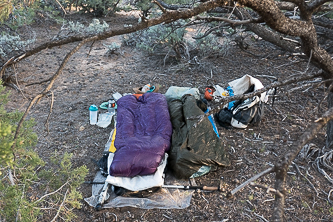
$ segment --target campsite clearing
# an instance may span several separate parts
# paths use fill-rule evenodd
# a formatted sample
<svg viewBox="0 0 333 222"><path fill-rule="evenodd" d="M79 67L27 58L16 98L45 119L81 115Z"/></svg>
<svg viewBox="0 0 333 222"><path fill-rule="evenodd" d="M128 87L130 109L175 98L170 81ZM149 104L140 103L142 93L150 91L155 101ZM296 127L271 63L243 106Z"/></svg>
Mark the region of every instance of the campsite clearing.
<svg viewBox="0 0 333 222"><path fill-rule="evenodd" d="M143 86L148 83L160 84L159 92L164 93L171 86L197 87L203 94L206 87L215 84L226 86L230 81L248 74L261 80L264 86L269 84L272 76L282 80L294 75L299 75L307 69L307 61L281 52L270 44L260 40L249 41L249 50L252 54L267 56L257 57L243 51L235 45L229 45L227 53L223 57L201 58L200 64L194 65L187 63L171 63L163 64L163 57L149 56L133 48L122 45L120 54L106 55L107 49L103 44L109 44L113 42L121 43L121 37L114 37L101 42L95 42L90 52L90 45L86 45L71 57L62 74L56 81L52 89L54 96L53 110L49 120L45 126L50 109L51 98L44 98L31 110L29 117L35 118L37 124L34 128L40 139L35 149L46 162L55 150L60 154L67 152L74 154L74 162L76 166L86 165L89 170L87 181L92 180L98 169L89 158L100 159L112 128L100 128L89 124L89 105L107 102L112 93L134 93L133 88ZM273 108L271 99L266 106L262 121L258 126L242 129L226 129L218 127L220 136L230 156L231 166L217 169L202 177L196 179L197 186L218 186L222 177L225 190L230 191L254 175L268 168L278 160L285 152L289 150L310 124L326 110L326 100L319 106L325 92L324 86L303 88L298 83L278 88ZM128 207L122 208L106 209L98 212L83 201L83 207L76 211L77 216L76 221L259 221L269 220L273 212L274 194L257 186L247 186L232 199L228 199L225 192L194 192L190 206L183 210L163 210L157 209L145 210ZM298 175L295 168L290 168L288 173L285 221L328 221L332 219L333 208L327 199L332 186L325 178L314 169L309 161L294 160L303 175ZM8 109L18 109L25 112L29 99L44 89L45 83L29 86L25 85L46 80L54 74L65 55L76 43L45 50L19 63L16 68L20 88L24 91L24 96L12 90ZM60 29L60 25L43 23L35 26L34 30L38 36L38 41L45 42ZM122 25L136 22L138 18L116 15L107 19L110 25ZM274 174L257 179L256 183L274 188ZM323 129L312 142L321 149L325 144L325 129ZM91 185L83 184L80 189L84 197L91 196ZM86 21L84 16L75 16L73 20ZM45 214L42 221L50 221ZM310 66L309 72L315 68Z"/></svg>

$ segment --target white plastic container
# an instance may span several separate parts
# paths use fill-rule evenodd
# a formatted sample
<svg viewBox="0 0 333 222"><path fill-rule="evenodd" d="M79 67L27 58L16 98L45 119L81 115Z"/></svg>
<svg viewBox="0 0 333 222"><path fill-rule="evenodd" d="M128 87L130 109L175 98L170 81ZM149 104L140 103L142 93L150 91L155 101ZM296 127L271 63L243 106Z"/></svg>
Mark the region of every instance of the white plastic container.
<svg viewBox="0 0 333 222"><path fill-rule="evenodd" d="M95 105L91 105L89 108L90 124L92 125L96 125L97 121L98 111L98 107Z"/></svg>

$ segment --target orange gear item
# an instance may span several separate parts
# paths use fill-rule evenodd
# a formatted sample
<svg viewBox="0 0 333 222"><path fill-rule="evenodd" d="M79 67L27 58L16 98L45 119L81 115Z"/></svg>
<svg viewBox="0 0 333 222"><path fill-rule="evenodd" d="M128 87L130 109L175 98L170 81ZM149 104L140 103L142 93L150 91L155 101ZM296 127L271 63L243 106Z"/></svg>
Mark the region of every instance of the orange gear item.
<svg viewBox="0 0 333 222"><path fill-rule="evenodd" d="M215 90L212 88L207 87L205 90L204 98L210 101L211 100L214 98L212 96Z"/></svg>

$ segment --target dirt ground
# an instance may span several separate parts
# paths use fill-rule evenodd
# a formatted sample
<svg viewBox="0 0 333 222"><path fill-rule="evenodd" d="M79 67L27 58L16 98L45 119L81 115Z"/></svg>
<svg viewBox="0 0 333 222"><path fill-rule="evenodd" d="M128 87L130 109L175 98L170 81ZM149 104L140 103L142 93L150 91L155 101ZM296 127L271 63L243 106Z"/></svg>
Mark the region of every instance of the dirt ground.
<svg viewBox="0 0 333 222"><path fill-rule="evenodd" d="M307 68L307 61L281 52L273 46L260 40L248 42L250 46L248 50L252 53L260 55L269 55L264 58L254 56L241 50L235 45L230 45L227 55L215 58L199 58L202 65L176 64L163 64L163 59L147 55L131 47L122 45L121 54L108 56L104 45L114 42L121 43L121 37L115 37L82 47L71 59L51 89L54 94L54 104L47 128L45 124L50 111L51 97L43 98L39 104L34 106L28 117L36 120L35 130L39 138L36 150L46 162L55 150L60 153L68 152L74 154L73 161L76 166L87 165L89 172L86 181L92 180L98 170L90 158L100 159L112 126L105 128L89 125L89 105L94 104L98 105L108 100L112 93L133 93L132 87L140 87L148 83L161 85L160 93L164 93L171 86L197 87L203 94L205 87L215 84L226 87L228 82L248 74L261 80L267 86L274 76L280 80L304 74ZM302 88L309 81L278 88L273 107L271 98L266 105L262 121L259 125L242 130L219 128L219 134L230 156L232 166L218 169L196 180L197 185L218 186L222 177L226 191L230 191L256 174L267 169L292 147L309 125L325 111L327 104L323 98L325 94L324 86L314 83ZM74 221L269 221L273 212L274 195L265 189L252 186L247 186L230 199L226 198L226 192L195 192L188 208L181 210L170 209L166 210L158 209L145 210L129 207L105 209L97 211L82 200L83 207L75 211L78 217ZM311 161L298 158L295 162L303 175L298 174L295 167L290 167L287 182L287 194L285 209L285 221L333 221L333 206L328 199L328 195L333 187L312 165ZM16 66L16 72L23 95L12 90L11 101L7 109L18 109L24 111L32 97L43 90L47 83L27 86L50 78L56 71L65 55L76 43L63 46L45 50L24 60ZM60 25L41 23L34 27L39 41L45 41L60 29ZM137 21L134 14L129 17L116 15L107 19L109 24L120 25L132 23ZM274 187L274 175L266 175L255 182L270 187ZM325 129L323 129L312 142L321 149L325 146ZM91 197L91 185L83 184L80 189L84 197ZM317 70L310 66L308 73ZM322 101L321 107L317 106Z"/></svg>

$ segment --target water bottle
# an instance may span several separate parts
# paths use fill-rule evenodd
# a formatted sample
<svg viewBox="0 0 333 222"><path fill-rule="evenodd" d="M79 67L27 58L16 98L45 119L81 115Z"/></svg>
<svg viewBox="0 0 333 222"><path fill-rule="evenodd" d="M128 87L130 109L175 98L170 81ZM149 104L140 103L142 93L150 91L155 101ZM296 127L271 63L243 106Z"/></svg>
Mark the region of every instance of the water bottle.
<svg viewBox="0 0 333 222"><path fill-rule="evenodd" d="M115 114L115 101L112 97L108 102L108 112L112 114Z"/></svg>
<svg viewBox="0 0 333 222"><path fill-rule="evenodd" d="M98 107L96 105L92 105L89 107L90 117L90 123L91 125L95 125L97 123Z"/></svg>

